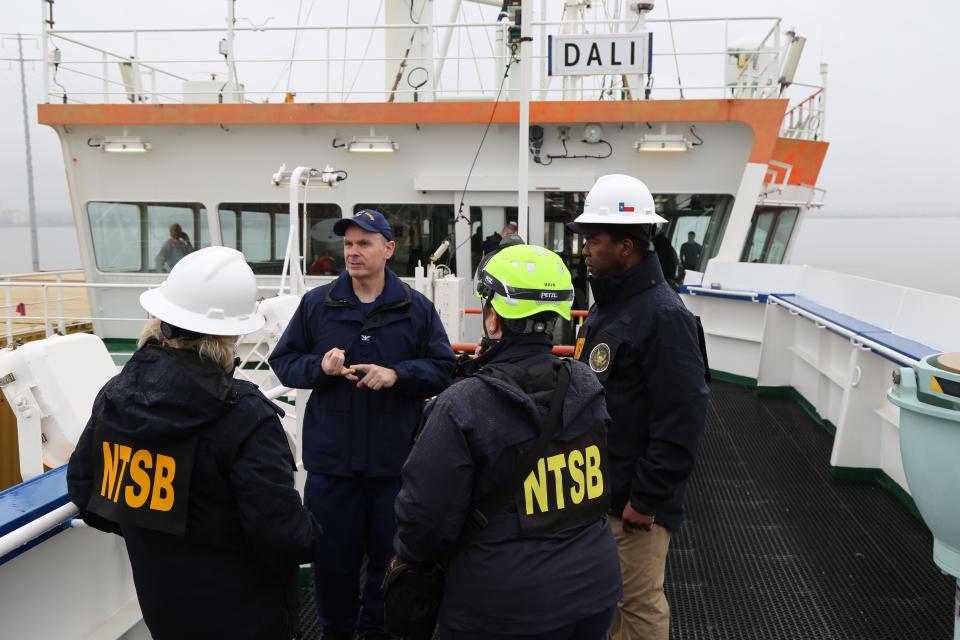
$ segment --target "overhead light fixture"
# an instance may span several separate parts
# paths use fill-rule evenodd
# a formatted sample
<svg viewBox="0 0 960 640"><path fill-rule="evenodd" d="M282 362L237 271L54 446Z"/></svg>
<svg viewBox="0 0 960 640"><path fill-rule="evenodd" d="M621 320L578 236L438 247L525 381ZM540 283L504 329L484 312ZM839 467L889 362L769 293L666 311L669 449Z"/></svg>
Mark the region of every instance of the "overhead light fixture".
<svg viewBox="0 0 960 640"><path fill-rule="evenodd" d="M394 153L398 148L398 144L394 142L387 136L363 136L359 137L355 137L346 145L349 152L374 153Z"/></svg>
<svg viewBox="0 0 960 640"><path fill-rule="evenodd" d="M599 142L603 139L603 129L601 125L597 123L588 123L584 126L583 141L591 144L595 144Z"/></svg>
<svg viewBox="0 0 960 640"><path fill-rule="evenodd" d="M693 146L693 142L683 134L668 134L666 128L666 124L661 124L660 134L648 133L641 136L639 140L635 142L634 147L639 152L686 152Z"/></svg>
<svg viewBox="0 0 960 640"><path fill-rule="evenodd" d="M104 137L99 144L101 151L109 153L147 153L151 148L151 144L139 137Z"/></svg>

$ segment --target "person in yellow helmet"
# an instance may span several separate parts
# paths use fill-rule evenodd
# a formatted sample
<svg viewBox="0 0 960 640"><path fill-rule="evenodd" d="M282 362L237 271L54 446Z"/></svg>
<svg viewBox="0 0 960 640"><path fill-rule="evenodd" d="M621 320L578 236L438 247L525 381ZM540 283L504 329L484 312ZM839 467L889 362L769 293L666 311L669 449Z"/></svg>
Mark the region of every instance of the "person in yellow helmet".
<svg viewBox="0 0 960 640"><path fill-rule="evenodd" d="M409 563L443 570L444 591L439 613L440 637L461 639L550 638L598 640L606 635L621 588L616 546L606 521L609 499L606 460L606 412L601 386L586 364L570 361L563 364L552 352L552 327L559 318L569 319L573 293L570 274L559 255L541 247L519 244L499 248L478 269L476 289L483 302L484 347L463 378L446 390L428 407L424 427L403 470L403 485L396 501L398 557L387 580ZM395 634L405 630L391 625L391 606L409 611L388 585L387 625ZM434 629L430 620L420 628L425 638Z"/></svg>

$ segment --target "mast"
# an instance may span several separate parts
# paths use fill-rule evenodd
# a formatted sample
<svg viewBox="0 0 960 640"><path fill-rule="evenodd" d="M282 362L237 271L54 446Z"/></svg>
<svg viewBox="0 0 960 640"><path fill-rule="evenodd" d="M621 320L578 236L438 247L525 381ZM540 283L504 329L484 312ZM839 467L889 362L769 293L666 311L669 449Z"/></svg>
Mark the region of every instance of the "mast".
<svg viewBox="0 0 960 640"><path fill-rule="evenodd" d="M531 62L530 58L531 46L528 36L532 30L532 20L533 2L527 2L525 8L520 0L520 38L517 44L520 61L519 120L518 167L518 233L529 244L542 244L542 238L530 238L528 202L529 196L528 188L529 178L529 96L531 80Z"/></svg>

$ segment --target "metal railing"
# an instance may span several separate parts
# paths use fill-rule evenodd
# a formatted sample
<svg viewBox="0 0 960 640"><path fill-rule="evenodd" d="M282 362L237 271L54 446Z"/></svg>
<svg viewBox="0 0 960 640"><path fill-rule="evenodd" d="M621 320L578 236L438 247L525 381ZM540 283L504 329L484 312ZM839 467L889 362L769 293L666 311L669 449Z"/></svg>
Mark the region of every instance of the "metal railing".
<svg viewBox="0 0 960 640"><path fill-rule="evenodd" d="M64 311L63 302L70 299L63 296L63 290L80 289L129 289L142 291L159 286L160 283L110 283L64 282L61 275L79 273L79 271L10 274L0 274L0 288L4 288L5 311L0 317L6 324L6 344L11 344L21 332L14 331L14 325L28 323L32 327L42 326L46 337L50 337L56 333L64 334L69 325L84 324L101 321L134 323L143 324L147 316L133 317L86 315L67 315ZM38 289L42 291L41 307L42 315L15 314L8 311L14 308L12 291L19 289ZM279 289L279 285L258 285L257 290L263 292L275 292ZM55 275L56 281L23 281L24 278L33 278ZM55 305L51 305L50 290L56 289ZM87 296L76 296L71 299L78 299Z"/></svg>
<svg viewBox="0 0 960 640"><path fill-rule="evenodd" d="M45 93L49 102L156 103L199 102L276 102L287 101L328 102L417 100L492 100L511 56L507 22L455 21L424 24L376 24L301 26L199 27L168 29L44 29ZM533 99L621 100L671 98L782 97L776 79L783 57L780 45L781 20L777 17L754 17L648 19L643 22L654 37L652 76L591 76L576 80L573 89L547 74L547 36L565 30L586 33L625 33L638 24L636 17L625 20L589 19L573 23L554 20L533 21ZM232 39L221 59L208 55L193 58L169 56L169 39L177 36L181 51L190 51L187 41L194 39L213 54L219 35L237 39L243 50L266 50L268 55L235 57ZM736 47L732 50L762 64L745 64L734 82L718 77L719 64L731 55L731 32L743 33L745 29L761 35L753 48ZM373 37L391 32L419 35L425 45L419 53L368 55ZM307 34L310 45L301 55L277 56L277 36L297 36ZM814 124L815 118L804 105L785 128L795 138ZM423 88L414 88L409 75L400 86L390 80L403 65L409 72L418 67L426 73ZM513 77L505 88L505 100L516 99ZM277 87L286 75L289 87ZM822 121L822 96L818 106Z"/></svg>

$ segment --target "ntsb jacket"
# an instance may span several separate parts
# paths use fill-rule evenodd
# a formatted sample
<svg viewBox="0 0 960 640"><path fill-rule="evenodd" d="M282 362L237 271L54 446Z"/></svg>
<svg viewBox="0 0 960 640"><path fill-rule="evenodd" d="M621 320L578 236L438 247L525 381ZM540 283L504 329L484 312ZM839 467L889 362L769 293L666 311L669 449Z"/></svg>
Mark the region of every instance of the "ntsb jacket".
<svg viewBox="0 0 960 640"><path fill-rule="evenodd" d="M360 473L369 476L397 476L409 452L413 433L419 421L423 400L442 391L448 384L456 361L445 331L433 304L387 269L384 289L367 316L354 293L349 274L345 271L333 282L306 293L268 361L284 386L313 390L307 406L303 435L303 462L308 472L344 476ZM398 379L394 387L373 391L339 376L327 376L320 365L324 355L334 346L346 351L345 364L374 364L395 369Z"/></svg>
<svg viewBox="0 0 960 640"><path fill-rule="evenodd" d="M68 493L88 525L124 536L143 617L154 638L290 638L297 633L299 614L298 564L311 560L319 529L294 488L294 462L275 407L250 383L232 379L219 365L188 350L174 349L149 343L135 353L119 375L110 380L98 394L89 421L70 460L67 475ZM97 588L97 576L91 576L91 588Z"/></svg>
<svg viewBox="0 0 960 640"><path fill-rule="evenodd" d="M619 517L628 501L641 513L655 516L657 523L671 530L679 529L683 519L683 499L686 482L693 468L704 427L709 394L698 338L697 322L676 293L665 281L655 254L649 257L620 276L595 278L590 281L596 302L591 309L577 340L576 357L589 365L605 388L607 405L612 421L609 432L609 450L613 487L611 514Z"/></svg>
<svg viewBox="0 0 960 640"><path fill-rule="evenodd" d="M573 362L570 387L564 399L563 416L547 455L539 459L532 473L519 485L513 498L488 517L489 523L452 557L446 576L440 623L453 630L521 635L544 633L614 607L621 593L618 553L605 516L609 496L600 455L605 447L606 415L601 386L586 366ZM546 337L512 337L501 343L480 372L452 385L431 404L425 425L403 469L403 485L396 501L398 557L408 561L430 563L448 555L475 506L516 478L517 445L533 443L548 412L556 382L555 358ZM576 516L577 507L588 509Z"/></svg>

